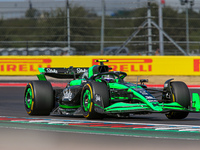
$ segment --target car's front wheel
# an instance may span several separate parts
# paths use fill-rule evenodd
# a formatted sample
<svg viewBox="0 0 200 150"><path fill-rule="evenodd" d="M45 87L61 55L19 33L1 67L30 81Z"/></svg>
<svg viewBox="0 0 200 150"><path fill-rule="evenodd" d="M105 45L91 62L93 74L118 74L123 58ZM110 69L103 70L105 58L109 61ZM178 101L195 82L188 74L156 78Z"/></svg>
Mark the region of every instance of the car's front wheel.
<svg viewBox="0 0 200 150"><path fill-rule="evenodd" d="M81 99L81 106L83 114L84 117L88 119L99 119L103 118L103 114L96 112L94 108L95 106L93 105L95 105L94 101L97 97L97 96L101 97L102 102L104 106L104 108L108 106L109 104L109 93L108 88L106 84L102 82L90 82L86 84L85 84L82 90Z"/></svg>
<svg viewBox="0 0 200 150"><path fill-rule="evenodd" d="M187 86L184 82L176 81L175 82L171 82L171 86L170 86L172 94L171 99L172 102L176 102L180 104L183 107L187 109L190 105L190 94L189 90ZM189 113L190 112L184 111L171 111L166 114L166 117L169 119L183 119L187 117Z"/></svg>
<svg viewBox="0 0 200 150"><path fill-rule="evenodd" d="M24 99L24 103L26 111L29 115L49 115L52 110L54 106L54 94L53 89L50 82L46 81L32 81L28 83L25 89Z"/></svg>

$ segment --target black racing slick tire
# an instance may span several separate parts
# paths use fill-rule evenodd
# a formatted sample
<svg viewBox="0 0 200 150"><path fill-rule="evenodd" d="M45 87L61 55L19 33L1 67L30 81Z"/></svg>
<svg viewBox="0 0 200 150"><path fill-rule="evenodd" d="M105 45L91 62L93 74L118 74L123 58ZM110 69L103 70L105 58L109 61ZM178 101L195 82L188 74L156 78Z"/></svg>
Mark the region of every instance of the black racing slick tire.
<svg viewBox="0 0 200 150"><path fill-rule="evenodd" d="M176 82L171 82L172 99L172 102L176 102L180 104L182 107L187 108L190 106L190 94L189 90L187 86L184 82L178 81L174 81ZM183 119L187 117L189 113L190 112L184 111L177 111L173 112L170 112L167 114L166 115L168 119Z"/></svg>
<svg viewBox="0 0 200 150"><path fill-rule="evenodd" d="M102 82L90 82L86 84L85 84L82 90L81 97L81 106L83 114L84 117L88 119L102 119L104 115L95 111L94 106L95 105L94 100L96 99L97 95L100 96L104 106L103 106L104 108L109 106L109 92L108 88L106 84Z"/></svg>
<svg viewBox="0 0 200 150"><path fill-rule="evenodd" d="M26 111L29 115L49 115L52 110L54 106L54 94L52 86L50 82L46 81L32 81L28 83L25 89L24 100L25 107Z"/></svg>
<svg viewBox="0 0 200 150"><path fill-rule="evenodd" d="M186 108L188 108L190 105L190 94L189 90L187 86L184 82L178 81L174 82L171 82L172 95L172 99L173 101L178 103L182 106Z"/></svg>

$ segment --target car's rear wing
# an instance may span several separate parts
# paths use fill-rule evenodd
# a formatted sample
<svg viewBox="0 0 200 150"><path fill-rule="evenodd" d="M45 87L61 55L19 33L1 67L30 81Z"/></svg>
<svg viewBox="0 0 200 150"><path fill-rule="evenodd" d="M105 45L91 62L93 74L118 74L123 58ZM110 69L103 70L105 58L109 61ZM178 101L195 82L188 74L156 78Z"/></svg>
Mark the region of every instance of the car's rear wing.
<svg viewBox="0 0 200 150"><path fill-rule="evenodd" d="M38 68L38 69L40 73L41 74L37 75L38 79L41 80L46 80L46 77L44 76L48 76L56 78L65 79L75 79L80 77L80 75L81 75L89 69L90 68L77 67L79 68L73 68L72 66L68 68Z"/></svg>

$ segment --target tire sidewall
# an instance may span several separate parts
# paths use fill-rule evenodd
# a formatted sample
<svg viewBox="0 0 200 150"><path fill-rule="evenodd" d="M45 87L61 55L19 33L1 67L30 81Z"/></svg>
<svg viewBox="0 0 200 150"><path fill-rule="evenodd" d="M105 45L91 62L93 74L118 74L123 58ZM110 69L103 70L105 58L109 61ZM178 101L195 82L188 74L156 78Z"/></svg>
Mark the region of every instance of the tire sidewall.
<svg viewBox="0 0 200 150"><path fill-rule="evenodd" d="M184 82L179 81L175 81L170 83L171 87L171 96L172 102L176 102L182 106L183 107L187 109L190 105L190 94L189 90L187 86ZM189 113L188 111L171 111L166 114L166 117L169 119L183 119L187 117Z"/></svg>
<svg viewBox="0 0 200 150"><path fill-rule="evenodd" d="M24 101L25 107L26 110L29 115L49 115L52 110L54 106L54 94L53 89L50 82L46 81L32 81L28 83L25 89ZM26 100L25 102L26 94L26 93L29 88L31 89L32 93L32 101L31 108L28 108L26 105Z"/></svg>
<svg viewBox="0 0 200 150"><path fill-rule="evenodd" d="M190 94L189 90L187 86L184 82L178 81L174 81L176 82L171 82L172 99L173 102L177 102L178 103L185 108L187 108L187 110L190 105Z"/></svg>
<svg viewBox="0 0 200 150"><path fill-rule="evenodd" d="M82 90L81 97L81 106L83 114L84 117L88 119L102 119L104 115L103 112L101 113L95 111L95 107L97 106L94 106L96 97L96 94L100 96L101 98L102 103L104 108L107 107L108 107L109 103L109 92L108 88L106 84L102 82L89 82L85 84ZM91 101L90 106L88 111L85 111L83 107L84 103L83 102L83 95L86 90L89 90L91 95L90 94L91 98Z"/></svg>
<svg viewBox="0 0 200 150"><path fill-rule="evenodd" d="M93 101L93 91L91 85L91 83L86 83L88 84L85 84L82 90L81 97L81 106L84 118L85 117L86 118L90 118L90 114L93 110L94 112ZM84 105L85 105L83 101L83 96L86 90L89 90L90 92L91 99L91 103L89 109L89 111L85 111L85 110L83 106Z"/></svg>
<svg viewBox="0 0 200 150"><path fill-rule="evenodd" d="M28 83L25 89L24 100L25 108L28 114L30 115L34 114L34 102L35 104L34 97L33 87L31 83L32 82ZM26 95L29 88L32 92L32 98L31 96L32 100L32 103L29 105L31 105L29 109L26 103Z"/></svg>

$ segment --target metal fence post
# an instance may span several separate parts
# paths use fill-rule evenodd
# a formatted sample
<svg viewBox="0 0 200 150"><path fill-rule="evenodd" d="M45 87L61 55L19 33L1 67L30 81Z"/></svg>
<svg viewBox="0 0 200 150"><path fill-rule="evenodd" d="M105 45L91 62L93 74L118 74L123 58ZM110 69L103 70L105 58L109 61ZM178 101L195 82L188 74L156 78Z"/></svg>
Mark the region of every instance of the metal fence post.
<svg viewBox="0 0 200 150"><path fill-rule="evenodd" d="M102 0L102 13L101 26L101 42L100 49L100 53L102 56L104 52L103 48L104 50L104 23L105 9L105 2L106 1Z"/></svg>
<svg viewBox="0 0 200 150"><path fill-rule="evenodd" d="M186 4L186 41L187 45L186 43L187 47L187 54L189 54L189 28L188 15L188 4Z"/></svg>
<svg viewBox="0 0 200 150"><path fill-rule="evenodd" d="M149 54L147 55L152 55L152 33L151 18L151 2L148 2L147 18L148 22L148 52Z"/></svg>
<svg viewBox="0 0 200 150"><path fill-rule="evenodd" d="M163 20L162 9L163 5L161 1L159 3L159 26L162 30L160 30L159 31L159 43L160 55L164 55L164 47L163 32L162 33L163 27Z"/></svg>
<svg viewBox="0 0 200 150"><path fill-rule="evenodd" d="M29 55L29 45L27 40L26 44L26 48L27 54L25 55Z"/></svg>
<svg viewBox="0 0 200 150"><path fill-rule="evenodd" d="M70 13L69 9L70 9L69 5L69 1L68 0L66 1L67 9L67 26L68 36L67 34L68 40L68 47L70 53Z"/></svg>

